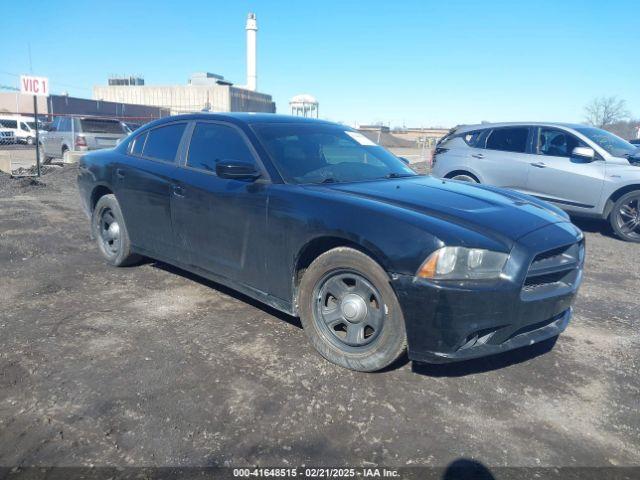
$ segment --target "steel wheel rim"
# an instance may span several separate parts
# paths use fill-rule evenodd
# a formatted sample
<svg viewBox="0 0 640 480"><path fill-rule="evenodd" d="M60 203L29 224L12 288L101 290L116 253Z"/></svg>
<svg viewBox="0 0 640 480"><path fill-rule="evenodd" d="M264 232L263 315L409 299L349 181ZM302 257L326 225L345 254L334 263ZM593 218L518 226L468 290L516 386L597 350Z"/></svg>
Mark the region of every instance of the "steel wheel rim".
<svg viewBox="0 0 640 480"><path fill-rule="evenodd" d="M629 199L628 201L621 205L617 212L617 225L621 232L627 237L635 239L640 239L640 196L636 196Z"/></svg>
<svg viewBox="0 0 640 480"><path fill-rule="evenodd" d="M113 212L110 208L106 208L101 211L99 222L99 232L102 245L106 252L110 255L116 255L119 253L121 241L121 237L120 226Z"/></svg>
<svg viewBox="0 0 640 480"><path fill-rule="evenodd" d="M318 283L314 292L314 319L320 330L331 342L344 349L356 349L370 345L378 338L383 327L385 308L380 292L364 277L356 272L345 270L331 272L323 277Z"/></svg>

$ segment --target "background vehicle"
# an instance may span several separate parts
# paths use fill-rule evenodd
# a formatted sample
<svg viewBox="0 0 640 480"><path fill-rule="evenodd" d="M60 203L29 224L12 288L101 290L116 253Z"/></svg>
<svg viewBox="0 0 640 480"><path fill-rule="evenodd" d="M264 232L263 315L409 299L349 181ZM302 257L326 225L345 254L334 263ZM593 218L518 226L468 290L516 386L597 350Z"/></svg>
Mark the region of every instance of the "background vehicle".
<svg viewBox="0 0 640 480"><path fill-rule="evenodd" d="M402 354L408 344L410 359L437 362L468 359L508 350L556 336L569 324L572 302L581 281L584 258L583 236L564 212L544 202L517 193L418 176L398 158L349 127L306 118L263 114L196 114L165 118L147 125L112 150L84 154L79 163L79 190L101 253L112 266L132 264L141 255L159 259L231 287L273 307L301 318L306 334L320 354L338 365L368 372L386 367Z"/></svg>
<svg viewBox="0 0 640 480"><path fill-rule="evenodd" d="M455 130L439 142L434 153L432 174L437 177L487 184L518 190L552 203L574 215L608 219L617 235L624 240L640 243L640 149L607 131L583 125L552 123L505 123L467 126Z"/></svg>
<svg viewBox="0 0 640 480"><path fill-rule="evenodd" d="M60 116L55 119L41 139L42 156L45 161L54 158L61 158L66 162L70 161L70 153L116 147L119 140L127 136L129 132L119 120L115 119L84 117Z"/></svg>
<svg viewBox="0 0 640 480"><path fill-rule="evenodd" d="M14 136L14 132L12 129L8 129L0 127L0 145L5 145L14 144L16 141Z"/></svg>
<svg viewBox="0 0 640 480"><path fill-rule="evenodd" d="M35 140L35 120L33 117L17 116L0 116L0 125L5 128L13 130L16 143L24 143L30 145L34 144Z"/></svg>

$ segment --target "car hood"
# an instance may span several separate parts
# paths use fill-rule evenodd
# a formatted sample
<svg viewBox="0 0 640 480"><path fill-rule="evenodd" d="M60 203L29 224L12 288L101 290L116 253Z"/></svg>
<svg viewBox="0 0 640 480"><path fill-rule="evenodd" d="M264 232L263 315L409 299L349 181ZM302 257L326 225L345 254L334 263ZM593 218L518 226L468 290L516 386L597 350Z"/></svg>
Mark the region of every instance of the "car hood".
<svg viewBox="0 0 640 480"><path fill-rule="evenodd" d="M537 199L513 191L449 180L444 180L423 176L402 179L344 184L334 184L323 186L334 191L356 196L410 210L427 216L439 218L490 236L498 236L514 241L530 232L554 223L569 222L568 216L559 209Z"/></svg>

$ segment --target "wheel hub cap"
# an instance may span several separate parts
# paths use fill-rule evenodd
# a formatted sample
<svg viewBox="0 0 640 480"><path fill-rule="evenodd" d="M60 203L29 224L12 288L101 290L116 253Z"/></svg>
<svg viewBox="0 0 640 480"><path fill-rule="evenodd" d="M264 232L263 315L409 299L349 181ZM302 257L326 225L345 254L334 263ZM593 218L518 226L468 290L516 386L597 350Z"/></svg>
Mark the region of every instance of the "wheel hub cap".
<svg viewBox="0 0 640 480"><path fill-rule="evenodd" d="M367 315L367 308L366 303L362 297L356 294L346 294L341 303L341 312L345 319L352 323L360 323Z"/></svg>
<svg viewBox="0 0 640 480"><path fill-rule="evenodd" d="M120 232L119 231L119 224L116 222L114 222L109 225L108 231L108 235L111 239L115 239L118 238Z"/></svg>

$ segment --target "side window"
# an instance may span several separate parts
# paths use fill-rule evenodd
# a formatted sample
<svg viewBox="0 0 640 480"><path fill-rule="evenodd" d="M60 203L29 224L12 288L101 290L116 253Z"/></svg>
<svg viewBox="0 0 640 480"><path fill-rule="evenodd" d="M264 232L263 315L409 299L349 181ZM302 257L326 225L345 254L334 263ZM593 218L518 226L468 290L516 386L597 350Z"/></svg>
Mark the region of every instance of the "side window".
<svg viewBox="0 0 640 480"><path fill-rule="evenodd" d="M538 154L542 155L551 156L570 157L574 148L580 146L586 146L585 144L569 133L560 130L549 128L540 128L537 148Z"/></svg>
<svg viewBox="0 0 640 480"><path fill-rule="evenodd" d="M23 122L21 122L20 125L20 129L24 131L28 132L29 130L28 126Z"/></svg>
<svg viewBox="0 0 640 480"><path fill-rule="evenodd" d="M4 127L4 128L13 129L17 129L17 121L15 120L2 120L1 122Z"/></svg>
<svg viewBox="0 0 640 480"><path fill-rule="evenodd" d="M176 157L181 140L186 124L184 123L178 123L152 129L147 133L147 137L143 151L143 156L168 162L174 162Z"/></svg>
<svg viewBox="0 0 640 480"><path fill-rule="evenodd" d="M58 128L58 131L66 132L71 131L71 119L67 117L64 117L60 119L60 120Z"/></svg>
<svg viewBox="0 0 640 480"><path fill-rule="evenodd" d="M222 160L233 160L251 163L255 163L254 158L240 133L233 128L228 126L212 123L203 123L196 123L190 143L187 161L187 165L193 168L215 172L216 163Z"/></svg>
<svg viewBox="0 0 640 480"><path fill-rule="evenodd" d="M144 132L136 137L133 141L130 147L130 154L137 156L142 156L143 152L143 147L144 147L148 132Z"/></svg>
<svg viewBox="0 0 640 480"><path fill-rule="evenodd" d="M478 131L473 131L467 132L461 135L466 144L472 147L474 147L478 146L479 140L481 136L484 131L482 130L476 130Z"/></svg>
<svg viewBox="0 0 640 480"><path fill-rule="evenodd" d="M50 127L49 126L49 131L53 131L51 132L57 131L59 130L60 122L60 117L56 117L53 121Z"/></svg>
<svg viewBox="0 0 640 480"><path fill-rule="evenodd" d="M524 153L526 150L526 146L528 135L528 128L524 127L519 127L515 128L499 128L492 130L487 139L486 144L486 148L489 149L520 153Z"/></svg>

